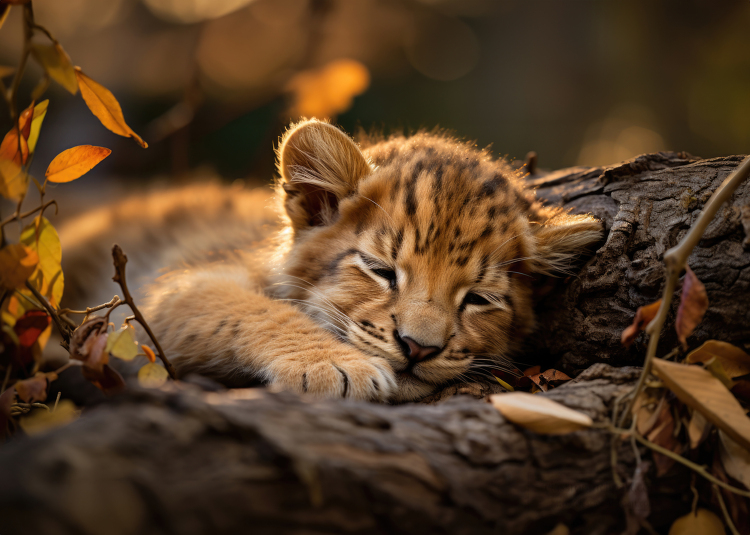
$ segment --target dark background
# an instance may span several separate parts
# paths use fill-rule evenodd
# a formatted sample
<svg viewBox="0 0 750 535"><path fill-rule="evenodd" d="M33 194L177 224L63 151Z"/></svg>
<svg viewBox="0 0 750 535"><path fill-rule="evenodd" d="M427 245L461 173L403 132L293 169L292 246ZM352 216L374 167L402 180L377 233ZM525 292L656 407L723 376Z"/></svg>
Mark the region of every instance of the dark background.
<svg viewBox="0 0 750 535"><path fill-rule="evenodd" d="M65 188L84 193L109 191L107 186L182 179L216 173L228 181L242 179L266 183L273 175L273 145L287 123L301 114L327 115L351 132L358 127L391 130L443 127L509 158L523 158L528 151L537 150L542 168L612 163L650 150L685 150L706 158L750 151L750 1L667 0L299 0L33 0L37 22L47 27L88 75L111 89L121 102L128 123L152 146L146 150L104 129L80 100L54 84L46 94L51 102L31 172L40 177L54 154L77 144L93 144L113 148L113 155L93 172ZM15 8L0 32L0 65L16 65L21 51L20 8ZM20 107L24 107L41 71L33 67L25 77ZM4 108L0 113L0 124L6 132L11 123Z"/></svg>

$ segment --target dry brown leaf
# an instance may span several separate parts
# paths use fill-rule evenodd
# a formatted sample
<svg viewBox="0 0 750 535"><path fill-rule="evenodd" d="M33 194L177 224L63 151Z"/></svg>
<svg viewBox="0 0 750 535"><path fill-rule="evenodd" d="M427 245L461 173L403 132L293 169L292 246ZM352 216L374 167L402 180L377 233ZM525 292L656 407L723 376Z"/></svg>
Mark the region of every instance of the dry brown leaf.
<svg viewBox="0 0 750 535"><path fill-rule="evenodd" d="M669 403L660 404L661 409L653 429L647 435L648 440L664 448L677 453L681 453L682 447L681 443L674 437L675 423L671 407ZM660 453L654 452L653 457L654 463L656 467L658 476L664 475L673 465L675 461L671 458Z"/></svg>
<svg viewBox="0 0 750 535"><path fill-rule="evenodd" d="M719 453L722 464L727 474L744 485L746 488L750 489L750 451L743 448L723 432L719 431L720 444L719 445Z"/></svg>
<svg viewBox="0 0 750 535"><path fill-rule="evenodd" d="M49 385L48 379L43 373L34 377L20 381L14 384L19 399L26 403L42 402L46 400L47 396L47 389Z"/></svg>
<svg viewBox="0 0 750 535"><path fill-rule="evenodd" d="M95 369L89 366L84 365L82 368L82 373L85 378L100 389L106 394L111 395L119 392L125 389L125 382L122 376L113 368L107 364L103 364L100 369Z"/></svg>
<svg viewBox="0 0 750 535"><path fill-rule="evenodd" d="M23 244L18 243L16 244L10 244L0 249L0 287L10 290L18 288L24 287L26 281L34 272L39 261L38 253Z"/></svg>
<svg viewBox="0 0 750 535"><path fill-rule="evenodd" d="M546 397L522 392L514 392L491 395L490 400L494 407L509 421L538 433L545 434L564 434L589 427L594 423L590 417L582 413L569 408Z"/></svg>
<svg viewBox="0 0 750 535"><path fill-rule="evenodd" d="M83 145L68 149L57 155L50 164L46 172L46 177L50 182L59 183L64 183L72 181L82 176L111 154L111 149L88 145Z"/></svg>
<svg viewBox="0 0 750 535"><path fill-rule="evenodd" d="M675 328L683 348L687 347L686 338L690 336L702 319L708 307L708 299L705 287L690 268L686 265L686 274L684 279L680 303L677 313L675 324Z"/></svg>
<svg viewBox="0 0 750 535"><path fill-rule="evenodd" d="M711 429L711 425L701 412L694 410L689 423L687 427L689 440L690 440L690 448L693 449L697 448L707 437Z"/></svg>
<svg viewBox="0 0 750 535"><path fill-rule="evenodd" d="M654 371L665 384L683 403L700 412L712 423L744 447L750 449L750 420L737 400L725 386L708 371L699 366L675 363L656 358L653 363Z"/></svg>
<svg viewBox="0 0 750 535"><path fill-rule="evenodd" d="M732 379L750 373L750 355L741 349L729 343L716 340L710 340L688 354L686 358L687 362L694 363L701 362L705 363L714 358L720 361L727 375Z"/></svg>
<svg viewBox="0 0 750 535"><path fill-rule="evenodd" d="M707 509L699 508L694 515L691 511L686 515L675 520L670 529L669 535L725 535L724 525L717 515Z"/></svg>
<svg viewBox="0 0 750 535"><path fill-rule="evenodd" d="M125 121L120 104L114 96L108 89L87 76L76 66L75 71L82 97L91 111L101 122L105 127L114 133L126 137L132 137L142 148L147 148L148 144L129 127Z"/></svg>
<svg viewBox="0 0 750 535"><path fill-rule="evenodd" d="M655 302L637 309L636 314L631 325L624 330L621 335L621 342L625 347L629 347L635 340L641 331L645 329L649 323L653 320L657 313L661 304L661 299Z"/></svg>
<svg viewBox="0 0 750 535"><path fill-rule="evenodd" d="M36 60L45 70L52 80L56 81L69 92L74 95L78 92L78 83L75 71L69 56L64 50L58 42L53 44L37 44L32 46L31 50Z"/></svg>
<svg viewBox="0 0 750 535"><path fill-rule="evenodd" d="M653 398L647 395L643 390L636 399L633 405L632 413L636 415L636 429L640 435L645 436L654 428L664 405L666 396L662 395L658 402Z"/></svg>

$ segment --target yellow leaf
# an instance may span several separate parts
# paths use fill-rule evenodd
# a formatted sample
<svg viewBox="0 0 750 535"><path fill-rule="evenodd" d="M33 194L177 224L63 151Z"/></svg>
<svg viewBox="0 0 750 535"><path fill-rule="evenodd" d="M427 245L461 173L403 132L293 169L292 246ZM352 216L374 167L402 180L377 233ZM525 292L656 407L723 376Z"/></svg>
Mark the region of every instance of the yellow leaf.
<svg viewBox="0 0 750 535"><path fill-rule="evenodd" d="M669 531L669 535L725 535L725 530L722 521L712 512L706 509L697 509L695 515L691 512L684 516L677 519L672 525Z"/></svg>
<svg viewBox="0 0 750 535"><path fill-rule="evenodd" d="M101 122L105 127L116 134L126 137L132 137L141 147L146 148L148 147L147 143L140 138L126 123L119 103L111 92L106 88L85 75L77 66L75 72L83 98L90 110Z"/></svg>
<svg viewBox="0 0 750 535"><path fill-rule="evenodd" d="M655 372L664 383L681 401L695 410L700 412L712 423L745 448L750 449L750 420L737 400L723 384L708 371L699 366L675 363L659 359L654 359L653 367Z"/></svg>
<svg viewBox="0 0 750 535"><path fill-rule="evenodd" d="M36 60L45 70L50 77L75 96L78 90L78 83L75 71L69 56L59 44L53 44L43 45L40 44L32 46L32 52Z"/></svg>
<svg viewBox="0 0 750 535"><path fill-rule="evenodd" d="M22 429L29 435L34 435L65 425L77 419L80 414L73 402L66 399L59 402L57 408L53 411L49 411L42 409L37 409L33 411L28 415L20 419L19 423Z"/></svg>
<svg viewBox="0 0 750 535"><path fill-rule="evenodd" d="M39 263L35 271L29 279L38 291L47 298L54 307L59 306L63 294L64 284L64 279L61 267L62 252L59 237L56 230L46 218L37 216L32 223L23 229L21 233L21 242L36 252L39 257Z"/></svg>
<svg viewBox="0 0 750 535"><path fill-rule="evenodd" d="M38 139L42 123L46 115L49 102L49 100L44 100L35 106L33 112L27 144L28 146L29 153L34 153Z"/></svg>
<svg viewBox="0 0 750 535"><path fill-rule="evenodd" d="M698 348L688 354L686 360L691 363L701 362L706 363L715 357L719 361L730 378L738 377L750 373L750 355L741 349L731 344L716 340L709 340Z"/></svg>
<svg viewBox="0 0 750 535"><path fill-rule="evenodd" d="M500 385L510 392L514 392L514 388L506 382L500 379L499 377L495 376L495 378Z"/></svg>
<svg viewBox="0 0 750 535"><path fill-rule="evenodd" d="M32 275L39 261L37 253L23 244L10 244L0 250L0 287L10 290L18 288L24 287L27 279Z"/></svg>
<svg viewBox="0 0 750 535"><path fill-rule="evenodd" d="M74 180L85 174L104 159L111 153L111 149L88 145L83 145L68 149L57 155L50 164L46 172L46 177L50 182L61 183L69 182Z"/></svg>
<svg viewBox="0 0 750 535"><path fill-rule="evenodd" d="M154 363L149 363L140 368L138 375L138 381L141 386L147 388L157 388L163 385L167 381L168 373L165 368Z"/></svg>
<svg viewBox="0 0 750 535"><path fill-rule="evenodd" d="M127 326L119 330L110 334L107 339L107 343L105 348L105 352L109 353L113 356L128 361L134 359L138 354L138 347L135 340L134 328Z"/></svg>
<svg viewBox="0 0 750 535"><path fill-rule="evenodd" d="M0 195L8 199L16 201L20 199L25 193L28 187L28 176L21 166L10 160L0 159Z"/></svg>
<svg viewBox="0 0 750 535"><path fill-rule="evenodd" d="M524 391L491 395L490 400L494 407L503 414L505 418L514 423L538 433L545 434L563 434L589 427L594 423L590 417L580 412L568 408L563 405L543 396L530 394Z"/></svg>

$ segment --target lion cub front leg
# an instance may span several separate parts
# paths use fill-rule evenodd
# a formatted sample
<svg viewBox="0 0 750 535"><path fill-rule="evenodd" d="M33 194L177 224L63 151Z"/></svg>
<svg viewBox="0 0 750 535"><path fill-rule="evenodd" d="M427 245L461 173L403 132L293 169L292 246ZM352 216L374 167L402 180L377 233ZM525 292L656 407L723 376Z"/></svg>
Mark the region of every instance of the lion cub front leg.
<svg viewBox="0 0 750 535"><path fill-rule="evenodd" d="M244 269L225 268L176 276L154 289L160 293L149 306L149 321L165 350L181 376L193 371L228 384L257 377L273 387L322 396L385 401L395 392L396 384L393 371L385 359L363 354L353 347L340 341L302 312L287 303L273 300L254 290Z"/></svg>

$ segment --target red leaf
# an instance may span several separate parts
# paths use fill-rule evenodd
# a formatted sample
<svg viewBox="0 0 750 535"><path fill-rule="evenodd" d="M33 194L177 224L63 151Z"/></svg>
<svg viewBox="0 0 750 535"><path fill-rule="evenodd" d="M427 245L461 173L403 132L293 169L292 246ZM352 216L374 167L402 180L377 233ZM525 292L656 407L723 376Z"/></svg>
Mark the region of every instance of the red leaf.
<svg viewBox="0 0 750 535"><path fill-rule="evenodd" d="M27 348L31 348L36 341L45 329L49 326L51 319L45 311L35 310L30 310L18 319L13 329L18 337L21 347Z"/></svg>
<svg viewBox="0 0 750 535"><path fill-rule="evenodd" d="M686 339L690 336L702 319L708 307L708 299L705 287L690 268L686 265L686 274L684 279L680 303L677 314L675 325L679 340L684 348L687 346Z"/></svg>
<svg viewBox="0 0 750 535"><path fill-rule="evenodd" d="M621 338L621 343L626 347L630 347L641 331L643 331L654 318L656 315L661 305L661 299L655 302L637 309L636 314L631 325L626 328L622 333Z"/></svg>

